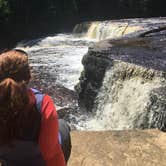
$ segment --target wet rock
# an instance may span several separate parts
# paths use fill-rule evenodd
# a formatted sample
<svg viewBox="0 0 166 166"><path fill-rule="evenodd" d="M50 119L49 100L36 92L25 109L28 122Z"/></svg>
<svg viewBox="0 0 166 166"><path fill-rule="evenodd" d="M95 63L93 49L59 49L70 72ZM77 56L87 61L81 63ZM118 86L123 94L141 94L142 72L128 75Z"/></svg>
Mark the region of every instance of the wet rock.
<svg viewBox="0 0 166 166"><path fill-rule="evenodd" d="M110 40L101 41L97 43L92 47L90 47L88 52L83 58L82 62L84 66L84 70L81 74L80 81L76 88L79 95L80 106L86 110L90 111L92 110L95 98L102 84L103 79L106 71L111 68L118 63L124 71L120 71L115 75L117 75L124 79L128 77L134 76L140 76L146 79L150 79L156 76L165 78L166 64L166 30L162 30L158 32L154 32L147 33L143 32L142 34L145 34L144 37L139 37L141 34L137 37L133 38L129 38ZM135 66L139 66L146 70L143 71L138 70L134 70L134 65ZM131 64L133 67L126 67Z"/></svg>
<svg viewBox="0 0 166 166"><path fill-rule="evenodd" d="M75 106L77 103L77 94L72 90L68 89L63 86L55 84L54 85L54 81L51 85L52 79L52 77L49 77L47 74L47 77L43 79L43 77L42 73L38 74L38 73L36 74L36 71L32 71L32 73L35 73L35 74L34 78L32 78L29 86L37 89L46 94L50 95L54 101L55 105L62 107L66 106L71 107Z"/></svg>
<svg viewBox="0 0 166 166"><path fill-rule="evenodd" d="M57 112L60 119L64 119L67 115L68 114L70 113L70 108L68 107L60 107L62 108L57 108Z"/></svg>

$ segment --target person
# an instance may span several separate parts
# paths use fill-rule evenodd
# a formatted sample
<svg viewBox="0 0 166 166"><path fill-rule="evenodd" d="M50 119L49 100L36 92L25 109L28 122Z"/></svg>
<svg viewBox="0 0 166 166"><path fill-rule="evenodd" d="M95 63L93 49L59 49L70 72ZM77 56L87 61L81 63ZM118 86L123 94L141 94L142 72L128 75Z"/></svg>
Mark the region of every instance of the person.
<svg viewBox="0 0 166 166"><path fill-rule="evenodd" d="M0 54L0 161L1 165L6 166L23 166L65 166L69 158L71 150L70 129L66 122L63 120L58 120L58 116L53 102L50 96L46 94L42 95L40 106L38 106L42 108L37 108L38 100L34 91L34 90L28 87L28 84L31 78L30 68L28 62L28 58L27 53L21 50L10 50ZM40 91L35 90L40 94Z"/></svg>

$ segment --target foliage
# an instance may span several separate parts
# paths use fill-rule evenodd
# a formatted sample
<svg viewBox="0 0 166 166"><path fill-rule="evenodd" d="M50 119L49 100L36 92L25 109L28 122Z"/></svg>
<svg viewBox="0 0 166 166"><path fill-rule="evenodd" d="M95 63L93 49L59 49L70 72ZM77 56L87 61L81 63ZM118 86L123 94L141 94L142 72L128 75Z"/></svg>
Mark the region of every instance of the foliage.
<svg viewBox="0 0 166 166"><path fill-rule="evenodd" d="M2 21L6 20L11 13L10 9L9 8L8 2L5 0L0 0L0 21Z"/></svg>
<svg viewBox="0 0 166 166"><path fill-rule="evenodd" d="M119 15L130 16L148 16L159 15L161 12L163 15L165 9L164 8L165 0L157 0L159 1L153 0L90 0L92 1L84 0L0 0L0 16L2 22L2 20L6 20L10 15L11 17L22 21L22 22L29 23L36 18L53 16L57 18L58 19L63 19L70 16L75 16L76 14L78 18L80 16L82 15L87 17L89 14L89 17L94 16L98 15L100 17L105 16L109 14L110 18L112 15L110 14L115 14L115 17ZM110 12L112 11L113 13Z"/></svg>

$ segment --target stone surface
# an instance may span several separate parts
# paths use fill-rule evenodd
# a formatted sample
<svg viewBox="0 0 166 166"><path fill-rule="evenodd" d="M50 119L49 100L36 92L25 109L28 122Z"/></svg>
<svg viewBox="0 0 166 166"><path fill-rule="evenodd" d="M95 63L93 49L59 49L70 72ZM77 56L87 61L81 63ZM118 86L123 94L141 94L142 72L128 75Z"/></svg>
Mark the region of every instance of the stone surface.
<svg viewBox="0 0 166 166"><path fill-rule="evenodd" d="M72 137L72 151L68 166L126 166L165 166L166 160L166 133L161 132L157 130L136 130L134 131L112 131L96 132L92 132L75 131L71 133Z"/></svg>

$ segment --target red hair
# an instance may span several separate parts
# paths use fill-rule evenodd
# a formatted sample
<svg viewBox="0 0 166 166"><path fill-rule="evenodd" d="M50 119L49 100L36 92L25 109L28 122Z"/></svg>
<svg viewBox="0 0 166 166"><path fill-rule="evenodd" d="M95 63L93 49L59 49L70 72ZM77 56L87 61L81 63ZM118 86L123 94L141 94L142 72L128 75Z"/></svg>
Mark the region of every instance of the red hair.
<svg viewBox="0 0 166 166"><path fill-rule="evenodd" d="M31 121L31 119L27 119L29 116L30 111L26 111L29 106L29 94L27 88L27 83L29 82L30 76L30 72L28 63L28 59L27 55L22 52L16 50L13 50L2 53L0 56L0 145L4 144L9 143L18 138L22 136L25 125L26 126L30 125ZM30 110L34 110L35 106L32 106ZM35 121L35 118L33 114L32 116ZM30 112L33 113L33 111Z"/></svg>

